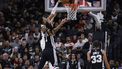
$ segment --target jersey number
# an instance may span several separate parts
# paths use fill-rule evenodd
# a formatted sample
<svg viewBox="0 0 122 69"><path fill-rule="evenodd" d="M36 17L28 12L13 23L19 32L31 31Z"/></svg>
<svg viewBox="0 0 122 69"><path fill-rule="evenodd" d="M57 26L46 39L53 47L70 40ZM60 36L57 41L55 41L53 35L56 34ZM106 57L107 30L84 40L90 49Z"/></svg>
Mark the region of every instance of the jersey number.
<svg viewBox="0 0 122 69"><path fill-rule="evenodd" d="M94 63L98 63L102 62L102 56L100 55L96 55L98 56L91 56L92 61L90 62Z"/></svg>

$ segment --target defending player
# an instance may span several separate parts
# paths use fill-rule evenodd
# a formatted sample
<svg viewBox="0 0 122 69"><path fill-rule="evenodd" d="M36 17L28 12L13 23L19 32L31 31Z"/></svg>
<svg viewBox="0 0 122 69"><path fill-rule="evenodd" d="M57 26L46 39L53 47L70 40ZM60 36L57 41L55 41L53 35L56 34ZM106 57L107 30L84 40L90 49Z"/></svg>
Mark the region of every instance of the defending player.
<svg viewBox="0 0 122 69"><path fill-rule="evenodd" d="M88 51L87 55L87 59L91 66L91 69L104 69L102 68L103 66L102 65L104 61L105 63L105 65L107 69L110 69L110 66L107 59L106 52L103 50L101 50L101 42L100 42L96 40L96 41L93 42L93 46L92 50Z"/></svg>
<svg viewBox="0 0 122 69"><path fill-rule="evenodd" d="M56 61L55 56L56 56L54 52L56 51L54 50L55 46L54 37L53 37L58 30L63 26L63 24L67 22L67 19L66 18L62 20L60 24L55 28L53 28L52 24L53 26L52 22L55 16L56 8L58 5L59 1L58 1L52 11L50 15L48 16L50 17L44 18L43 16L43 27L41 28L45 29L44 35L45 45L44 44L45 48L42 52L42 54L38 69L43 69L44 66L46 62L47 61L51 62L52 66L56 65Z"/></svg>

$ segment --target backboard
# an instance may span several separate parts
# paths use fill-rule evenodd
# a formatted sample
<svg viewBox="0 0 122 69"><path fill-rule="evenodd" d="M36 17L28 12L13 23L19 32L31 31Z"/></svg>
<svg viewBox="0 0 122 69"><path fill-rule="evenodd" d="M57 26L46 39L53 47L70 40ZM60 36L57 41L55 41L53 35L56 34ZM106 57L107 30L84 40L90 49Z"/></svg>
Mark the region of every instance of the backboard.
<svg viewBox="0 0 122 69"><path fill-rule="evenodd" d="M106 0L85 0L86 2L91 4L91 6L90 7L86 6L83 7L82 4L81 4L81 5L78 10L78 12L79 12L83 10L92 11L105 11L106 9ZM58 0L45 0L45 11L47 12L51 12L52 9L55 5L57 1ZM66 12L66 8L64 7L62 3L61 2L57 8L57 12ZM79 5L81 3L83 2L83 0L79 0Z"/></svg>

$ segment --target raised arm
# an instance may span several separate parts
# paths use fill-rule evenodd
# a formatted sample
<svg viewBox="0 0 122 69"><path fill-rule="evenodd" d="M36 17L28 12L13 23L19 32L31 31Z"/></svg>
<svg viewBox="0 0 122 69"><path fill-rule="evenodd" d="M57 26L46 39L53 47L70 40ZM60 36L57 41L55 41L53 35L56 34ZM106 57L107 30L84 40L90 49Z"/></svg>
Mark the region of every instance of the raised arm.
<svg viewBox="0 0 122 69"><path fill-rule="evenodd" d="M46 25L47 29L48 27L47 31L49 35L55 35L55 34L64 24L65 23L68 21L66 17L65 19L62 19L61 23L55 28L51 27L51 25L49 24Z"/></svg>
<svg viewBox="0 0 122 69"><path fill-rule="evenodd" d="M62 19L61 23L55 28L53 30L55 34L64 24L68 21L67 18L63 18L65 19Z"/></svg>
<svg viewBox="0 0 122 69"><path fill-rule="evenodd" d="M107 69L110 69L110 64L109 66L108 60L106 54L106 52L104 51L102 51L103 57L103 59L105 63Z"/></svg>
<svg viewBox="0 0 122 69"><path fill-rule="evenodd" d="M56 17L56 11L58 4L62 1L58 0L56 4L52 10L50 15L47 17L48 23L52 23L52 20L53 22L55 15Z"/></svg>
<svg viewBox="0 0 122 69"><path fill-rule="evenodd" d="M100 12L96 14L95 14L91 12L88 14L93 17L96 23L96 27L100 29L101 29L101 21L102 23L100 15L97 15L101 13Z"/></svg>

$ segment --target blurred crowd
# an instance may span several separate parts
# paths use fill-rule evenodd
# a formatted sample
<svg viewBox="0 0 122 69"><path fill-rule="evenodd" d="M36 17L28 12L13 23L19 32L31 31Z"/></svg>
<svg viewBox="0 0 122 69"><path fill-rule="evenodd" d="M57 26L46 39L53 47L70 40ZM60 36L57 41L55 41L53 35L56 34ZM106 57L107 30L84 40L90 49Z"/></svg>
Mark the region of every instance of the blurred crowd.
<svg viewBox="0 0 122 69"><path fill-rule="evenodd" d="M75 21L70 21L63 26L55 35L56 48L59 64L58 66L62 69L67 69L65 68L69 65L71 69L76 69L80 67L84 69L88 68L87 67L87 63L86 54L91 48L91 45L94 40L98 40L102 42L103 45L102 48L107 50L107 55L109 59L110 60L108 60L111 66L111 68L118 69L122 69L122 42L122 27L121 23L122 13L119 3L115 0L108 0L107 6L107 10L99 13L104 16L103 17L101 25L101 28L96 27L96 22L94 18L88 14L83 14L79 12L77 17L79 18ZM44 3L40 1L43 1L41 0L9 0L8 5L0 10L0 66L4 69L38 69L38 65L41 57L41 54L42 50L40 46L41 34L41 22L39 19L43 16L47 17L46 16L50 14L46 12L44 12ZM54 27L56 27L66 15L68 13L58 13L55 19L54 20ZM105 33L107 30L107 49L105 46ZM46 64L44 68L48 69L48 64Z"/></svg>

